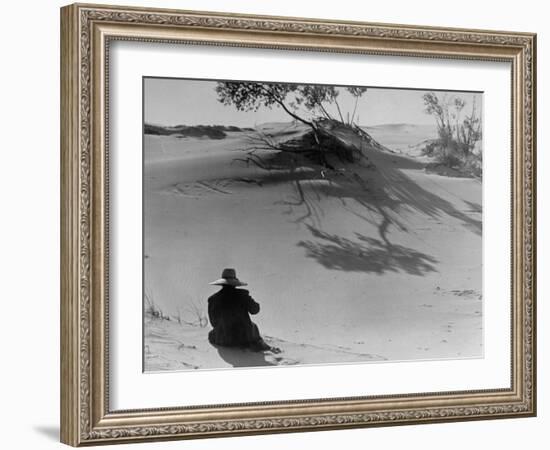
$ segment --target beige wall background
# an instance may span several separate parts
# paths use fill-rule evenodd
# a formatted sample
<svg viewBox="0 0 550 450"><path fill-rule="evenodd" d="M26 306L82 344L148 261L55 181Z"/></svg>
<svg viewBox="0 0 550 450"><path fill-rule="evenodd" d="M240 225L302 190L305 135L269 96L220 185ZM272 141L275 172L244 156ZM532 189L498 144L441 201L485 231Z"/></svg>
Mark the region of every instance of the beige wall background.
<svg viewBox="0 0 550 450"><path fill-rule="evenodd" d="M64 2L53 0L6 2L2 5L0 92L0 281L1 324L0 329L0 410L2 427L1 446L7 449L58 449L59 385L59 54L59 8ZM464 0L459 2L388 0L380 2L362 2L351 0L324 2L300 0L183 0L114 2L147 7L162 7L411 24L538 32L538 132L539 214L538 218L539 304L539 414L537 418L385 428L151 444L139 444L139 449L218 449L222 450L367 448L484 449L545 448L550 422L550 396L548 385L550 311L548 304L550 247L549 233L550 209L546 206L550 183L546 172L550 167L547 126L550 120L550 94L545 80L550 79L550 32L547 27L550 15L545 2L535 0L487 2Z"/></svg>

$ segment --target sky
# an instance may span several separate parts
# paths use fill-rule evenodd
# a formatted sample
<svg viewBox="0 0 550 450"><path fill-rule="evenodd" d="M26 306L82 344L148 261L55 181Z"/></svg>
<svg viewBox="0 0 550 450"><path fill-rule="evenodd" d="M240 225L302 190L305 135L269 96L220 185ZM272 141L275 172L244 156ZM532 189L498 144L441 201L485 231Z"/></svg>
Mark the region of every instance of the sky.
<svg viewBox="0 0 550 450"><path fill-rule="evenodd" d="M144 78L144 118L146 123L165 126L176 125L233 125L243 127L252 127L258 124L269 122L288 122L292 120L282 108L274 106L270 109L263 107L256 112L242 112L231 106L225 106L219 102L215 90L217 81L161 78ZM427 91L422 90L381 88L371 87L360 99L357 107L356 122L362 126L370 126L395 123L434 125L434 118L425 113L422 97ZM338 100L343 114L352 113L355 99L342 89ZM471 106L474 95L480 98L480 94L454 92L463 98ZM336 107L328 112L337 116Z"/></svg>

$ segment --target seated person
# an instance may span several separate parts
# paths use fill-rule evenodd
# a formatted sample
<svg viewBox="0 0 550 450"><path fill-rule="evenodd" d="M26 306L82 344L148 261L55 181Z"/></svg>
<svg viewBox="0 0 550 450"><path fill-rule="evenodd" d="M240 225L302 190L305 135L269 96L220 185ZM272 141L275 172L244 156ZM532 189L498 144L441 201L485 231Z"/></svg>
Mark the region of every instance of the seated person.
<svg viewBox="0 0 550 450"><path fill-rule="evenodd" d="M247 348L254 351L273 350L263 339L256 324L251 321L249 314L257 314L261 307L250 295L248 290L236 288L247 285L237 278L235 269L227 268L223 270L221 278L209 284L223 286L220 290L208 298L208 312L210 323L213 327L208 336L209 342L214 345L221 346Z"/></svg>

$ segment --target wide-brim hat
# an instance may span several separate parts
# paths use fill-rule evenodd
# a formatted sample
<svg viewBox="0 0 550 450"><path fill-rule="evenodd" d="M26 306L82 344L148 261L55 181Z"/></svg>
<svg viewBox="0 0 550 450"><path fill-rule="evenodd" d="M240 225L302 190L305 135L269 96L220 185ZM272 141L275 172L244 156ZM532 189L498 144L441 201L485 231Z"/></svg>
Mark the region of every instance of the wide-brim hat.
<svg viewBox="0 0 550 450"><path fill-rule="evenodd" d="M238 287L236 286L245 286L248 284L241 281L237 278L235 269L229 268L225 268L222 273L221 278L209 283L211 285L219 285L223 286L225 285Z"/></svg>

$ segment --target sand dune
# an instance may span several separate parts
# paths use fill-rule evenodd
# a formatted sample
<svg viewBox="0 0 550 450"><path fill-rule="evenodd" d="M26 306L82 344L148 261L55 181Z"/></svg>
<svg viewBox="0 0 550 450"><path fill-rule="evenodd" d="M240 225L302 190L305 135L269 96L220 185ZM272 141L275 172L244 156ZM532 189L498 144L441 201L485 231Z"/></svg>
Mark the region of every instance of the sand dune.
<svg viewBox="0 0 550 450"><path fill-rule="evenodd" d="M422 151L427 143L438 137L436 125L426 125L404 124L400 124L389 124L363 127L367 132L373 136L376 140L389 149L411 156L419 157L422 156ZM428 162L428 159L423 160Z"/></svg>
<svg viewBox="0 0 550 450"><path fill-rule="evenodd" d="M145 370L162 370L320 363L482 357L481 208L481 183L475 179L446 177L425 172L422 158L369 147L363 149L367 159L358 164L341 164L329 175L309 161L297 159L290 170L267 170L240 162L249 143L244 133L232 133L224 140L178 139L172 136L145 136L144 194L145 198L145 287L165 313L171 316L191 303L206 311L206 300L216 289L207 283L218 277L223 267L235 267L261 305L261 313L254 319L262 333L285 350L279 355L244 355L218 351L208 344L205 337L209 328L182 326L171 321L150 320L145 323ZM278 139L294 138L304 132L287 124L268 124L261 129ZM427 132L396 127L392 140L415 145ZM381 143L393 150L389 137L387 127L380 135ZM269 150L259 153L268 160L281 157ZM376 139L376 130L368 129Z"/></svg>
<svg viewBox="0 0 550 450"><path fill-rule="evenodd" d="M265 341L271 346L282 350L281 353L268 352L253 352L245 349L216 347L209 344L207 340L208 328L183 326L176 322L145 317L146 341L144 352L144 364L147 371L151 371L228 368L233 367L237 368L271 366L286 366L310 364L317 364L321 361L328 361L332 363L343 363L351 361L371 362L385 360L382 356L350 351L343 347L318 346L310 344L283 340L269 335L264 336Z"/></svg>

